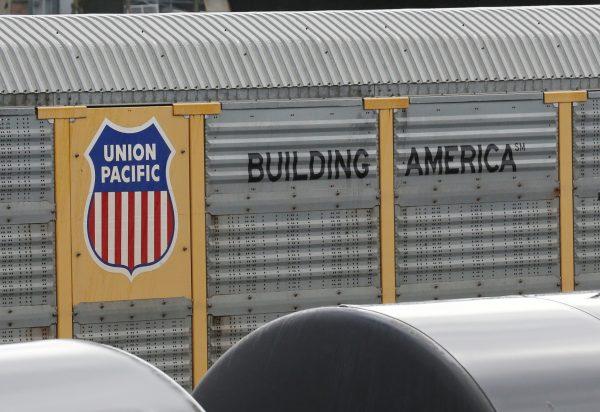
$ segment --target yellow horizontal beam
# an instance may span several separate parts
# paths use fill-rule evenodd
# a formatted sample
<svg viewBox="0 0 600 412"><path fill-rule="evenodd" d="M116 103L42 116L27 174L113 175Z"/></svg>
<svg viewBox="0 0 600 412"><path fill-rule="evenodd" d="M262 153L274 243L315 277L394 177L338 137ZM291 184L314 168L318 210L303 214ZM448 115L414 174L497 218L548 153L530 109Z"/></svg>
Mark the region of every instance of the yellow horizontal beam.
<svg viewBox="0 0 600 412"><path fill-rule="evenodd" d="M42 120L51 119L66 119L85 118L87 114L86 115L87 107L85 106L49 106L45 107L37 107L37 115L38 119Z"/></svg>
<svg viewBox="0 0 600 412"><path fill-rule="evenodd" d="M586 90L579 90L575 91L552 91L544 93L544 102L548 104L549 103L564 103L579 102L583 102L587 101L588 96Z"/></svg>
<svg viewBox="0 0 600 412"><path fill-rule="evenodd" d="M409 97L369 97L363 99L363 106L365 110L375 110L398 109L403 109L408 108L409 104Z"/></svg>
<svg viewBox="0 0 600 412"><path fill-rule="evenodd" d="M192 103L173 103L173 114L177 116L178 115L210 115L219 114L221 111L221 102L194 102Z"/></svg>

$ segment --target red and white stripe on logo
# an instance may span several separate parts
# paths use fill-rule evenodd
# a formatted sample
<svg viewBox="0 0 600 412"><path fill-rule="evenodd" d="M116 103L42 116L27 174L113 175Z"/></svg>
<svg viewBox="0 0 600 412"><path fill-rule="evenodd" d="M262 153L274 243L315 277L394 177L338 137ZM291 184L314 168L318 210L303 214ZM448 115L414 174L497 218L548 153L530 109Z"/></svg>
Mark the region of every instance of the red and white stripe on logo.
<svg viewBox="0 0 600 412"><path fill-rule="evenodd" d="M172 241L174 229L174 213L171 199L167 191L151 191L147 192L109 192L93 193L88 212L88 233L90 244L102 261L110 265L127 267L131 273L135 267L151 264L159 260L162 255L166 252Z"/></svg>

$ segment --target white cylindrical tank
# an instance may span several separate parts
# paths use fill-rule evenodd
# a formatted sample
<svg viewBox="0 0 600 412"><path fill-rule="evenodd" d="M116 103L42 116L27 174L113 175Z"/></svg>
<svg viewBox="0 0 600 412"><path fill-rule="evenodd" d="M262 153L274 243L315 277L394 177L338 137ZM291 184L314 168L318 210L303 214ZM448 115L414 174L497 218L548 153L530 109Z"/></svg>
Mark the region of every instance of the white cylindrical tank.
<svg viewBox="0 0 600 412"><path fill-rule="evenodd" d="M121 350L98 344L73 340L51 340L29 343L4 345L0 347L0 411L35 412L85 412L133 411L156 412L202 412L203 410L186 391L161 371L144 361Z"/></svg>

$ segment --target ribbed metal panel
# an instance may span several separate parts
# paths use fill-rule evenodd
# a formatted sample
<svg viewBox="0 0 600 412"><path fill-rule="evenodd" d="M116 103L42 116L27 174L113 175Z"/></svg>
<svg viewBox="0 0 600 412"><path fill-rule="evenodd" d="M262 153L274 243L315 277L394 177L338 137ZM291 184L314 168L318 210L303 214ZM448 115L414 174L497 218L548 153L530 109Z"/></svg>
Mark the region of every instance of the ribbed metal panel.
<svg viewBox="0 0 600 412"><path fill-rule="evenodd" d="M557 200L535 201L504 202L406 207L397 207L397 269L399 284L399 301L442 298L488 296L519 293L559 291L559 258Z"/></svg>
<svg viewBox="0 0 600 412"><path fill-rule="evenodd" d="M51 339L56 337L56 313L54 307L47 305L38 305L34 306L22 306L0 307L0 344L4 344L26 342L44 339Z"/></svg>
<svg viewBox="0 0 600 412"><path fill-rule="evenodd" d="M235 342L260 325L283 314L307 308L345 303L375 303L380 301L378 218L378 171L377 112L363 110L361 98L333 99L266 100L261 102L224 102L222 113L206 120L207 260L209 323L209 354L211 364Z"/></svg>
<svg viewBox="0 0 600 412"><path fill-rule="evenodd" d="M273 101L261 103L225 103L221 115L208 117L206 124L206 155L207 209L210 214L258 213L264 212L353 208L369 208L375 206L378 187L377 160L377 122L375 111L363 111L361 99L345 99L307 100L299 99L292 101Z"/></svg>
<svg viewBox="0 0 600 412"><path fill-rule="evenodd" d="M374 11L279 13L138 15L43 17L3 17L0 23L0 94L45 92L251 88L266 88L307 86L488 81L492 82L522 79L547 79L597 77L600 73L600 59L596 44L600 41L600 9L594 6L572 7Z"/></svg>
<svg viewBox="0 0 600 412"><path fill-rule="evenodd" d="M600 287L600 219L597 219L600 215L600 97L595 93L590 93L590 99L584 103L577 103L574 108L573 175L574 173L575 239L574 245L575 251L575 284L577 290L596 289Z"/></svg>
<svg viewBox="0 0 600 412"><path fill-rule="evenodd" d="M34 224L0 225L0 306L49 305L54 306L56 289L55 280L54 251L54 223Z"/></svg>
<svg viewBox="0 0 600 412"><path fill-rule="evenodd" d="M209 316L209 346L208 350L209 356L209 365L211 365L231 347L245 336L259 327L285 314L286 313L272 313L268 314L254 314L231 316Z"/></svg>
<svg viewBox="0 0 600 412"><path fill-rule="evenodd" d="M88 340L113 346L129 352L151 363L166 373L185 388L191 391L193 384L192 373L191 302L183 298L93 303L81 303L74 307L74 334L75 338Z"/></svg>
<svg viewBox="0 0 600 412"><path fill-rule="evenodd" d="M520 95L502 95L427 97L412 99L408 109L397 113L395 145L397 206L396 211L397 233L396 244L398 300L406 300L497 295L515 293L556 291L559 287L559 260L556 141L557 129L555 107L543 104L541 93Z"/></svg>
<svg viewBox="0 0 600 412"><path fill-rule="evenodd" d="M0 110L0 203L33 202L42 204L38 206L49 213L53 200L53 150L52 143L53 127L46 121L37 120L33 108L14 109Z"/></svg>
<svg viewBox="0 0 600 412"><path fill-rule="evenodd" d="M56 337L55 307L56 303L55 258L53 152L53 129L50 123L37 120L33 108L14 107L0 109L0 343L11 343Z"/></svg>
<svg viewBox="0 0 600 412"><path fill-rule="evenodd" d="M378 221L377 209L346 209L346 210L212 216L208 222L208 233L207 262L210 312L216 314L230 314L251 311L269 312L275 308L291 310L299 308L359 300L376 301L379 292Z"/></svg>
<svg viewBox="0 0 600 412"><path fill-rule="evenodd" d="M556 134L557 130L556 109L551 105L544 105L541 94L498 96L492 95L473 97L467 102L468 97L442 97L414 98L408 110L397 112L395 145L396 165L396 189L400 195L398 202L404 206L478 202L489 202L528 199L551 199L557 186Z"/></svg>

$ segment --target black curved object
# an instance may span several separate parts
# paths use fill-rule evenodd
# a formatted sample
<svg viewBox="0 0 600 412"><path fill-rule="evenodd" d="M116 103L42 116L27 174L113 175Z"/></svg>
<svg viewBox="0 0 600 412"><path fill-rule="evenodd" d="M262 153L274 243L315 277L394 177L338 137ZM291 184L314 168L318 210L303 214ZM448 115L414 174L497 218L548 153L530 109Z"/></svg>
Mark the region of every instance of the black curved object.
<svg viewBox="0 0 600 412"><path fill-rule="evenodd" d="M278 412L337 411L342 412L375 411L441 411L482 412L494 410L490 402L474 380L453 357L434 341L413 327L390 317L355 308L322 308L304 311L278 319L252 333L231 349L213 366L193 393L194 398L209 412L231 412L235 411Z"/></svg>
<svg viewBox="0 0 600 412"><path fill-rule="evenodd" d="M255 331L229 350L210 370L192 394L209 412L342 411L388 412L485 411L520 412L563 411L600 412L600 295L596 292L458 300L452 301L314 309L283 317Z"/></svg>

